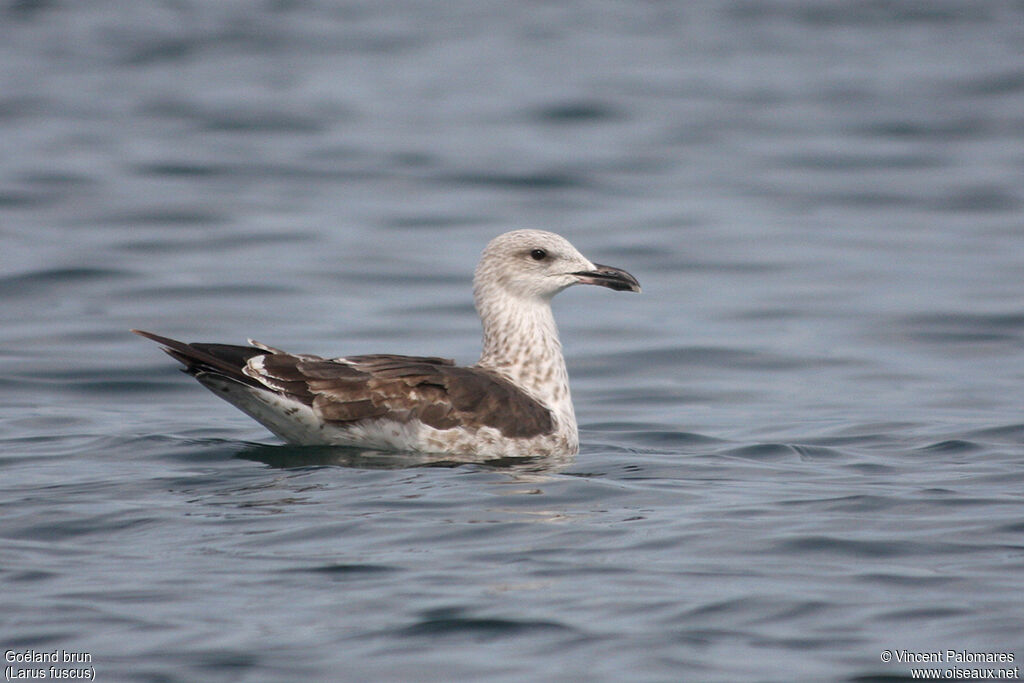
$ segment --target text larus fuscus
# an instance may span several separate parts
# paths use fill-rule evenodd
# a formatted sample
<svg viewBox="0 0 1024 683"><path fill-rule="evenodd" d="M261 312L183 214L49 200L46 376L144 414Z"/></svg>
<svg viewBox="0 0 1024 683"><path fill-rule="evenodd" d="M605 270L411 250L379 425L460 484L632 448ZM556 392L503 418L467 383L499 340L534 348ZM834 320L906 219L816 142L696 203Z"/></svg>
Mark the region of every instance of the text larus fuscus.
<svg viewBox="0 0 1024 683"><path fill-rule="evenodd" d="M622 291L640 292L638 280L621 269L590 262L560 235L538 230L517 230L497 236L486 246L474 275L474 299L483 327L483 351L477 364L461 368L448 359L381 354L331 358L289 353L249 340L250 346L181 342L144 331L132 331L157 342L204 386L245 412L287 442L304 445L343 445L378 449L484 457L510 457L575 454L579 449L578 432L563 354L550 304L553 295L575 284L599 285Z"/></svg>

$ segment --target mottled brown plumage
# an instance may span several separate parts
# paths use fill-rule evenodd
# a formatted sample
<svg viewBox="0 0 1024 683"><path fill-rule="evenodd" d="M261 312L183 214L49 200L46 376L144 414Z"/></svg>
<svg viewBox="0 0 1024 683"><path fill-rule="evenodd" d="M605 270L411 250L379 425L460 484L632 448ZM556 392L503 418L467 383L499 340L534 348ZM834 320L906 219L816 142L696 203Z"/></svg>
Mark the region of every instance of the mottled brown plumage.
<svg viewBox="0 0 1024 683"><path fill-rule="evenodd" d="M196 379L288 441L303 444L338 444L484 457L576 453L578 437L565 366L550 305L551 296L573 284L597 284L617 290L640 291L637 281L625 271L589 262L563 238L543 231L523 230L497 236L486 248L474 276L474 298L484 327L484 347L479 362L471 367L460 367L445 358L379 354L326 359L318 356L289 353L254 342L247 346L182 342L147 332L134 332L157 342Z"/></svg>
<svg viewBox="0 0 1024 683"><path fill-rule="evenodd" d="M383 354L354 356L333 360L310 355L295 355L259 347L183 342L136 329L137 334L162 344L169 355L185 365L185 371L196 377L215 375L260 389L271 388L310 407L325 422L342 424L378 418L404 422L414 419L440 431L460 427L492 427L508 438L526 438L548 433L553 429L553 419L549 410L496 373L476 368L456 367L451 359Z"/></svg>

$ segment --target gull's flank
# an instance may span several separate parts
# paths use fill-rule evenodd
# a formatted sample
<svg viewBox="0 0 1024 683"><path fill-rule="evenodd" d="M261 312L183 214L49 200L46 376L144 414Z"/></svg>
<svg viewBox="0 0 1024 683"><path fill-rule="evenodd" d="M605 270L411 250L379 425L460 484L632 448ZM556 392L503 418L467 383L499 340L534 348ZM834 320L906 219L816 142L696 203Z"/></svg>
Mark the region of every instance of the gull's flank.
<svg viewBox="0 0 1024 683"><path fill-rule="evenodd" d="M474 275L474 299L483 327L483 350L477 364L461 368L446 358L391 355L360 355L329 359L303 354L291 354L250 340L250 346L186 343L139 330L132 331L157 342L203 385L267 427L287 442L305 445L336 445L486 458L575 454L579 446L577 425L570 394L568 376L550 304L553 295L575 284L601 285L615 290L640 292L639 281L623 270L590 262L560 235L538 230L518 230L495 237L486 247Z"/></svg>

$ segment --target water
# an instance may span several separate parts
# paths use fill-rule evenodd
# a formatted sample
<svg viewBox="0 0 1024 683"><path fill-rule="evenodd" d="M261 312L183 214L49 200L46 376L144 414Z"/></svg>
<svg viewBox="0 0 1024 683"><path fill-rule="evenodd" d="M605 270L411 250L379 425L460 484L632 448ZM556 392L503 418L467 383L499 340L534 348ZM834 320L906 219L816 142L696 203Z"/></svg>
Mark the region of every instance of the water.
<svg viewBox="0 0 1024 683"><path fill-rule="evenodd" d="M0 648L88 653L98 681L429 680L860 681L909 679L910 664L881 661L882 652L980 651L1024 655L1024 76L1024 10L1015 2L793 2L603 3L53 2L16 0L0 8L0 363L0 596ZM192 340L239 342L248 336L301 352L439 354L472 363L480 340L469 294L471 268L489 237L522 226L562 232L594 260L627 268L645 285L641 297L592 288L569 290L555 301L581 425L582 451L573 461L430 466L413 459L281 446L263 429L183 376L154 346L126 333L133 326Z"/></svg>

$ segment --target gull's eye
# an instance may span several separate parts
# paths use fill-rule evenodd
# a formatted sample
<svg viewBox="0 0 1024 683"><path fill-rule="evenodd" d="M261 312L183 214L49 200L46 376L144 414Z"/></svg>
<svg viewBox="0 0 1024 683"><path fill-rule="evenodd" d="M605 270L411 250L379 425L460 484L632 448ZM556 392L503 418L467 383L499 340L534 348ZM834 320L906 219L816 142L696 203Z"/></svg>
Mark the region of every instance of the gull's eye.
<svg viewBox="0 0 1024 683"><path fill-rule="evenodd" d="M530 253L531 258L537 261L544 260L547 256L547 252L543 249L533 249Z"/></svg>

